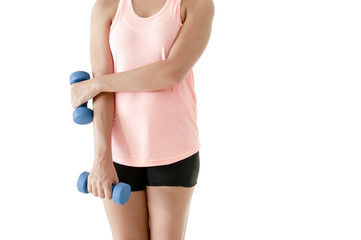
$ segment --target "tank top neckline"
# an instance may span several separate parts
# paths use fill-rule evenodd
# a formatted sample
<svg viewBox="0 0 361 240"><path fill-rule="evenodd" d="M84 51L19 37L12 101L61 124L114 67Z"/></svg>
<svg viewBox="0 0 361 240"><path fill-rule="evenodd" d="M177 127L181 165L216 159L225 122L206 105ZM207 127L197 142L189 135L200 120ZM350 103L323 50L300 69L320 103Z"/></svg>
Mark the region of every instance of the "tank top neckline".
<svg viewBox="0 0 361 240"><path fill-rule="evenodd" d="M136 13L135 12L133 7L132 0L126 0L128 1L131 14L138 19L143 20L147 20L152 19L158 16L166 9L169 4L169 2L172 0L166 0L166 1L163 6L159 11L152 15L148 17L142 17L140 16Z"/></svg>

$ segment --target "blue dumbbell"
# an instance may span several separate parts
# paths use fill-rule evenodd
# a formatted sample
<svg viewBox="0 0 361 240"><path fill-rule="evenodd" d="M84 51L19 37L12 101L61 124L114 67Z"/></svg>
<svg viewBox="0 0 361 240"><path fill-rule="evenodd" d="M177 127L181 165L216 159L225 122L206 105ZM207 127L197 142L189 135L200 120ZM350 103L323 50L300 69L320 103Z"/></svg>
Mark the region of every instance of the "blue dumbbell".
<svg viewBox="0 0 361 240"><path fill-rule="evenodd" d="M86 124L91 123L93 119L93 112L91 109L87 108L87 102L86 102L73 111L73 119L75 123L83 125ZM70 84L77 83L86 80L90 79L90 75L86 72L82 71L78 71L73 73L70 75Z"/></svg>
<svg viewBox="0 0 361 240"><path fill-rule="evenodd" d="M131 187L128 184L120 182L116 186L112 185L112 198L115 203L123 205L127 202L130 196L131 191ZM77 184L77 187L79 191L86 194L89 193L87 187L87 181L89 173L85 171L79 176Z"/></svg>

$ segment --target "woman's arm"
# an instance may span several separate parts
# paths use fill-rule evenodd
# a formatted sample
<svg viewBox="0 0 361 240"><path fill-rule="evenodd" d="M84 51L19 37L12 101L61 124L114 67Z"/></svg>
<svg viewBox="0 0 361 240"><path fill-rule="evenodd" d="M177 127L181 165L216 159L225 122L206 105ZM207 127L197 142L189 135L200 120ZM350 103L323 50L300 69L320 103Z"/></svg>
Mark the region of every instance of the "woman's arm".
<svg viewBox="0 0 361 240"><path fill-rule="evenodd" d="M114 73L112 56L108 42L109 36L109 27L111 23L110 13L105 12L111 10L110 5L111 1L102 1L100 0L95 3L92 10L91 23L90 48L90 53L92 72L93 78L100 78L104 75ZM111 152L110 146L111 138L111 130L114 113L114 93L101 93L93 98L94 120L94 133L95 155L100 161L104 154Z"/></svg>
<svg viewBox="0 0 361 240"><path fill-rule="evenodd" d="M180 83L187 75L204 51L208 43L211 33L212 24L214 13L214 5L212 0L198 0L196 1L187 1L187 8L186 18L175 42L174 43L166 60L153 63L127 71L118 73L113 73L100 76L87 81L80 82L72 85L72 104L75 109L83 103L102 92L141 91L153 91L160 90L174 86Z"/></svg>
<svg viewBox="0 0 361 240"><path fill-rule="evenodd" d="M211 33L212 24L214 13L214 5L212 0L199 0L195 1L187 1L186 11L186 18L175 42L174 43L166 60L149 64L129 71L114 74L104 75L94 81L98 92L142 91L152 91L159 90L174 86L178 84L184 79L203 53L208 43Z"/></svg>
<svg viewBox="0 0 361 240"><path fill-rule="evenodd" d="M111 184L117 185L118 179L112 161L111 136L112 125L114 114L114 93L101 93L93 99L93 107L94 115L93 119L94 139L94 158L93 167L88 179L88 190L96 196L111 199ZM99 78L106 74L111 74L114 72L113 65L113 61L108 41L109 37L109 29L116 6L113 5L117 1L104 0L98 0L94 5L92 10L91 19L90 54L92 70L92 74L94 78Z"/></svg>

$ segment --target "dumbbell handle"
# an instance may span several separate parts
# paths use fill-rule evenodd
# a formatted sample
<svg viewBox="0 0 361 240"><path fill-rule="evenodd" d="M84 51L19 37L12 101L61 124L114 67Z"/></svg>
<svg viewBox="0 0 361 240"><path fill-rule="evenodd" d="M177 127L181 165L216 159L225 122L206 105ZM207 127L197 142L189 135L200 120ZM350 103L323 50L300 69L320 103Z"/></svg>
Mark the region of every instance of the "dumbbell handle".
<svg viewBox="0 0 361 240"><path fill-rule="evenodd" d="M83 107L87 108L87 102L83 104L78 107L78 108Z"/></svg>
<svg viewBox="0 0 361 240"><path fill-rule="evenodd" d="M73 120L78 124L87 124L93 121L93 112L91 109L87 108L87 102L85 102L76 109L74 110L73 115ZM73 72L70 76L70 85L83 81L91 79L90 78L90 74L84 71L76 71L78 72Z"/></svg>
<svg viewBox="0 0 361 240"><path fill-rule="evenodd" d="M77 185L79 191L83 193L89 193L87 186L87 183L88 177L90 173L86 171L82 173L79 177ZM113 193L115 187L112 183L112 191Z"/></svg>
<svg viewBox="0 0 361 240"><path fill-rule="evenodd" d="M114 190L115 187L112 183L112 192L113 194ZM87 192L83 192L85 193L89 193L88 189L87 188Z"/></svg>

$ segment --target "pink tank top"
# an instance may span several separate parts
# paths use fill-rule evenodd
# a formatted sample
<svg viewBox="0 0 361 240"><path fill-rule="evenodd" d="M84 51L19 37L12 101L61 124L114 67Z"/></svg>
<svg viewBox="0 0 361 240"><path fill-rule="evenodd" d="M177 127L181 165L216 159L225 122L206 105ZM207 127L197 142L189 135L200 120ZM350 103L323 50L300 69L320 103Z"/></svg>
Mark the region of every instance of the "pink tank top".
<svg viewBox="0 0 361 240"><path fill-rule="evenodd" d="M180 84L163 90L148 92L115 92L115 111L112 129L112 147L113 161L125 165L143 167L170 164L191 156L200 149L199 134L197 124L197 105L193 74L192 69L187 76ZM180 7L181 0L167 0L162 9L152 16L145 18L139 16L134 12L131 0L120 0L119 4L110 29L109 41L114 63L114 72L123 72L155 62L165 60L182 26L181 20Z"/></svg>

